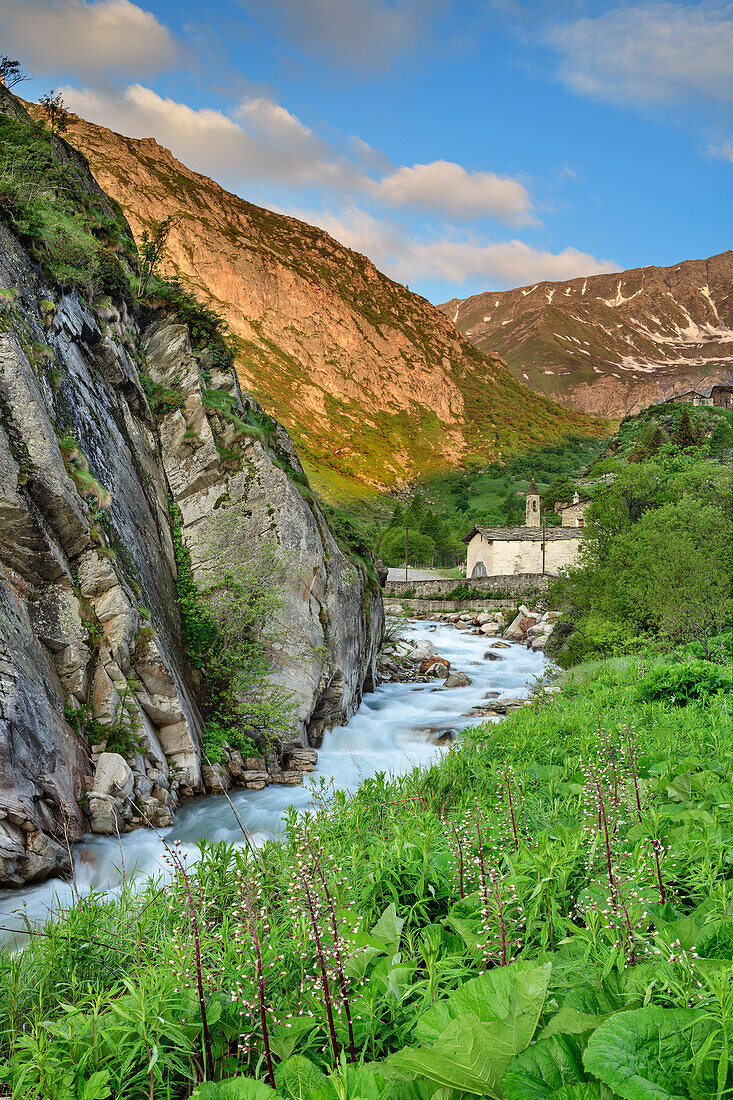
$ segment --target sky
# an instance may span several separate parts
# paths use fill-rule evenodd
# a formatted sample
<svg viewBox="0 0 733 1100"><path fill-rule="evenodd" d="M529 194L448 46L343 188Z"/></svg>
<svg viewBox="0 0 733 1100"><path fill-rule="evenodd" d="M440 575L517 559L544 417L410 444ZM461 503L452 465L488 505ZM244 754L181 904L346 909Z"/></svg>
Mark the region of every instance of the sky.
<svg viewBox="0 0 733 1100"><path fill-rule="evenodd" d="M385 273L436 302L480 292L653 264L664 266L733 248L733 2L602 2L595 0L226 0L0 0L0 53L20 59L32 79L15 89L28 99L59 88L70 110L132 137L154 137L186 164L248 200L320 225L345 244L367 254Z"/></svg>

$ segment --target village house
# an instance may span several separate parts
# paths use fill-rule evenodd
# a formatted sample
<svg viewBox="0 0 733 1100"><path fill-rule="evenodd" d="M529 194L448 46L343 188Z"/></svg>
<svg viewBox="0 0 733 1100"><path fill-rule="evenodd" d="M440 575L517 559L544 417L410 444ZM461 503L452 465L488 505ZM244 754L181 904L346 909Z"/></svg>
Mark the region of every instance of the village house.
<svg viewBox="0 0 733 1100"><path fill-rule="evenodd" d="M589 501L574 500L562 510L562 527L542 527L540 495L533 477L526 498L525 527L475 527L463 540L467 545L466 577L470 578L503 576L521 574L555 574L576 561L583 537L582 514Z"/></svg>
<svg viewBox="0 0 733 1100"><path fill-rule="evenodd" d="M590 501L589 499L581 499L577 491L570 503L558 503L555 508L555 512L560 515L562 527L582 527L584 513Z"/></svg>

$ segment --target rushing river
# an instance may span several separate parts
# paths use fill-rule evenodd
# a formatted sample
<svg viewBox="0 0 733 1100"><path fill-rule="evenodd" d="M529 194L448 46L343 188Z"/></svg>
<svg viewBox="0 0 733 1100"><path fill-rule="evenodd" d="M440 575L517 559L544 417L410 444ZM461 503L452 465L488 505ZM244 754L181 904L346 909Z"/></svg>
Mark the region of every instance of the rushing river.
<svg viewBox="0 0 733 1100"><path fill-rule="evenodd" d="M492 640L457 630L451 625L415 621L404 631L407 637L429 639L454 670L464 670L472 679L472 686L442 690L440 680L425 684L387 682L366 697L349 723L326 734L319 753L318 770L309 778L318 786L323 779L337 788L354 790L364 778L380 771L397 774L432 763L444 751L435 743L438 735L447 729L458 730L474 721L465 717L467 711L483 703L486 692L492 690L511 697L526 694L528 682L543 670L544 657L517 644L499 651L502 661L486 661L483 656ZM121 849L116 838L93 836L74 847L74 864L77 889L82 892L114 892L120 889L122 855L127 879L162 874L161 841L152 830L140 829L122 836ZM303 787L272 785L260 791L232 790L229 797L256 844L277 835L287 806L306 808L312 803L312 787L307 776ZM194 853L198 838L241 844L244 838L225 796L208 796L183 804L172 827L164 831L167 842L179 840L183 848ZM40 925L53 913L68 907L73 901L72 884L56 879L21 890L0 892L0 939L7 938L24 925L24 911L32 925Z"/></svg>

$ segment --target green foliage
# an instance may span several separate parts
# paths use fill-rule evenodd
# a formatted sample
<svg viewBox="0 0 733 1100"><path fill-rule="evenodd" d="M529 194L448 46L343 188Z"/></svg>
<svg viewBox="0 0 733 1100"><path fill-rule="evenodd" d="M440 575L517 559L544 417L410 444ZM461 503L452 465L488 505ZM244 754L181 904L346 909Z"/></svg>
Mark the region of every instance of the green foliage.
<svg viewBox="0 0 733 1100"><path fill-rule="evenodd" d="M127 272L118 256L125 255L130 263L134 247L123 219L111 219L102 196L88 192L73 155L63 159L56 158L54 139L40 124L16 120L2 114L0 118L0 218L28 244L52 281L65 288L79 288L89 297L103 288L108 292L126 293ZM52 128L57 135L64 116L53 107Z"/></svg>
<svg viewBox="0 0 733 1100"><path fill-rule="evenodd" d="M408 562L412 565L422 565L431 564L434 559L436 549L435 542L428 536L412 528L408 529L406 538L405 529L393 528L386 532L379 545L379 555L387 566L397 566L404 564L406 543Z"/></svg>
<svg viewBox="0 0 733 1100"><path fill-rule="evenodd" d="M205 711L204 749L211 762L221 761L226 743L246 755L256 755L256 746L286 731L292 723L294 710L289 695L269 682L273 668L271 654L279 638L275 617L282 606L281 587L286 567L273 548L266 548L256 561L247 557L241 539L242 516L236 507L224 510L211 522L208 533L210 555L217 561L217 575L199 587L194 578L190 553L183 536L180 508L170 500L171 529L177 568L177 590L188 658L203 673L202 699Z"/></svg>
<svg viewBox="0 0 733 1100"><path fill-rule="evenodd" d="M212 308L200 302L192 292L186 289L178 279L165 277L154 274L149 278L144 291L148 297L160 300L166 309L174 315L178 321L189 328L193 349L198 352L207 351L211 357L211 363L222 369L231 367L238 350L238 345L222 315Z"/></svg>
<svg viewBox="0 0 733 1100"><path fill-rule="evenodd" d="M731 554L731 495L726 470L717 463L674 449L663 450L654 461L618 465L614 483L598 488L585 514L585 536L579 566L568 571L568 576L557 583L551 597L567 610L554 635L549 650L566 666L593 655L629 652L642 639L668 647L695 643L708 660L714 655L715 639L729 624L733 610L729 582L733 560Z"/></svg>
<svg viewBox="0 0 733 1100"><path fill-rule="evenodd" d="M723 669L706 661L692 661L686 664L680 663L655 667L645 676L639 688L640 696L647 701L660 700L667 700L678 705L685 705L691 701L701 699L720 691L730 692L733 687L732 668Z"/></svg>
<svg viewBox="0 0 733 1100"><path fill-rule="evenodd" d="M0 953L0 1071L15 1094L73 1100L87 1087L110 1090L110 1100L149 1100L151 1088L162 1097L340 1100L457 1100L458 1095L516 1100L702 1099L725 1100L733 1083L728 1053L733 1023L733 897L729 855L733 838L729 699L720 693L692 699L682 708L665 698L642 698L640 661L627 658L581 666L566 678L559 693L467 734L435 767L392 779L377 773L352 793L322 793L306 816L290 812L280 839L254 855L225 844L205 845L188 871L198 911L215 1079L198 1085L201 1035L189 921L182 884L154 882L108 900L89 895L18 953ZM340 1057L331 1054L312 933L291 902L293 881L308 862L306 836L317 839L337 913L343 917L343 956L358 1062L349 1064L344 1013L334 1013ZM599 878L589 867L587 766L605 760L609 745L622 775L617 848L633 924L633 965L628 929L586 903ZM519 956L505 967L487 965L480 943L482 902L478 886L476 816L487 836L484 852L504 891L515 893L522 916L513 950ZM238 883L254 882L266 934L261 938L276 1090L265 1084L260 1019L247 984L253 961ZM509 842L507 808L501 797L509 773L521 826L519 846ZM632 724L636 730L637 803L623 744ZM462 899L453 830L463 823L465 861ZM650 856L654 839L661 845L660 880Z"/></svg>

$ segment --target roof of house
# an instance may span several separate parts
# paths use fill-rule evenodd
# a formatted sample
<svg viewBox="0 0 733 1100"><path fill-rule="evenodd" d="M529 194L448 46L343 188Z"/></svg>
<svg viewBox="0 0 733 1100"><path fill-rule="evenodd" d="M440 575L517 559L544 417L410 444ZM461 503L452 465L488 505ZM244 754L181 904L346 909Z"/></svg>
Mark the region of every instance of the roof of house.
<svg viewBox="0 0 733 1100"><path fill-rule="evenodd" d="M576 501L571 501L568 503L557 503L555 510L557 514L569 508L582 506L590 503L590 498L583 498Z"/></svg>
<svg viewBox="0 0 733 1100"><path fill-rule="evenodd" d="M489 541L542 541L544 536L545 541L555 541L571 539L580 539L584 537L584 532L582 528L570 527L546 527L543 534L542 527L489 527L477 526L463 538L463 542L467 544L474 538L476 534L480 534Z"/></svg>

